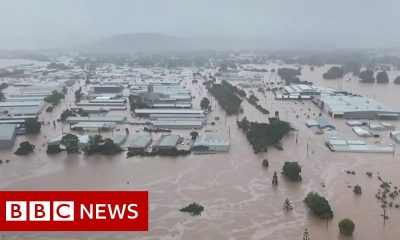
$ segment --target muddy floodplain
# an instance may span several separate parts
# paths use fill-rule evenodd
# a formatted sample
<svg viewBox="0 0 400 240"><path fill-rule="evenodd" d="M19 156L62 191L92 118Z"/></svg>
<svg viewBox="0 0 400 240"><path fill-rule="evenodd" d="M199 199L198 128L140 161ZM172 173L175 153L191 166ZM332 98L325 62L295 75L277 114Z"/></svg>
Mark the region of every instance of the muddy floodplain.
<svg viewBox="0 0 400 240"><path fill-rule="evenodd" d="M40 135L19 136L13 148L0 151L2 161L9 159L10 163L0 165L0 189L5 190L149 190L149 232L129 233L96 232L92 233L62 232L2 233L6 239L198 239L302 239L304 228L308 228L312 239L342 239L338 231L338 222L347 216L357 224L353 239L400 239L400 209L388 208L389 220L383 225L381 204L375 197L380 185L377 175L396 186L400 186L400 149L391 154L334 153L325 147L324 141L333 136L357 138L343 119L333 119L322 112L338 129L336 133L317 135L304 125L308 115L317 116L321 111L312 102L288 101L276 101L270 91L264 96L255 89L244 89L248 92L252 90L260 100L259 104L272 112L279 111L281 119L293 122L300 131L288 135L282 140L284 151L269 148L268 153L254 154L244 135L236 125L236 120L245 116L252 121L267 122L268 115L264 115L247 102L243 101L244 114L228 117L212 97L212 112L207 116L209 122L220 116L215 126L209 125L199 132L211 131L217 135L231 137L231 149L228 153L205 155L191 155L183 157L135 157L127 158L125 153L111 157L61 153L49 156L45 153L46 141L70 129L67 125L57 124L56 129L51 125L43 125ZM311 81L316 85L338 88L374 98L396 109L400 109L399 87L391 82L400 73L395 71L389 72L390 83L381 85L375 84L360 84L356 78L346 75L343 80L323 80L322 75L330 66L324 66L310 71L308 66L303 66L301 79ZM311 214L302 201L309 191L316 191L328 199L334 212L334 218L327 223ZM288 181L279 174L285 161L298 161L302 167L302 182L295 183ZM61 112L73 102L73 92L80 84L75 84L64 102L51 113L42 112L39 119L49 121L59 118ZM197 107L201 98L208 95L201 83L192 83L189 78L181 83L191 89L194 96L193 105ZM25 157L19 157L13 154L19 143L28 140L36 145L35 152ZM200 216L193 217L178 210L195 200L206 208ZM118 129L130 128L128 144L142 127L131 125L119 125ZM284 212L281 206L287 197L295 207L289 212ZM275 73L264 73L264 82L276 82ZM278 172L279 185L275 188L271 183L274 170ZM359 184L362 188L362 195L355 196L352 186ZM382 142L394 143L389 137L389 132L384 132ZM191 130L173 131L187 138ZM266 157L269 161L269 168L262 168L262 161ZM123 114L132 118L128 110L109 114ZM279 67L273 63L264 67L268 69ZM356 175L346 174L346 170L355 171ZM372 178L366 175L367 170L373 172ZM373 143L375 139L365 139L369 143ZM400 121L392 121L398 127ZM400 203L400 199L394 199L394 203ZM154 139L160 134L153 134Z"/></svg>

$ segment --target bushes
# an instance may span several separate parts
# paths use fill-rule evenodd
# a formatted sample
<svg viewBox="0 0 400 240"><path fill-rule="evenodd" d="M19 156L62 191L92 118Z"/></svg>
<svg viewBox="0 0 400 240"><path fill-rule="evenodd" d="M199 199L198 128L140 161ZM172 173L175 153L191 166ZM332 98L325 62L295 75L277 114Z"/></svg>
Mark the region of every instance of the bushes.
<svg viewBox="0 0 400 240"><path fill-rule="evenodd" d="M362 192L361 186L360 185L356 185L355 187L354 185L353 192L356 194L361 194Z"/></svg>
<svg viewBox="0 0 400 240"><path fill-rule="evenodd" d="M282 170L282 174L289 178L290 180L295 181L301 181L302 179L300 175L301 169L300 164L299 166L298 162L285 162L283 167Z"/></svg>
<svg viewBox="0 0 400 240"><path fill-rule="evenodd" d="M340 221L338 225L340 233L344 235L349 236L353 234L355 227L355 225L351 219L345 218Z"/></svg>
<svg viewBox="0 0 400 240"><path fill-rule="evenodd" d="M258 98L253 95L250 95L248 99L248 102L261 112L261 113L265 114L269 114L270 112L257 103L259 100Z"/></svg>
<svg viewBox="0 0 400 240"><path fill-rule="evenodd" d="M59 153L63 150L58 146L60 145L48 145L47 148L46 153L48 154L52 154Z"/></svg>
<svg viewBox="0 0 400 240"><path fill-rule="evenodd" d="M303 201L311 210L313 213L322 219L330 219L333 217L333 213L331 207L329 203L326 199L315 192L310 192Z"/></svg>
<svg viewBox="0 0 400 240"><path fill-rule="evenodd" d="M204 207L199 204L195 203L193 203L179 210L182 212L187 212L191 214L193 216L200 215L201 213L204 209Z"/></svg>
<svg viewBox="0 0 400 240"><path fill-rule="evenodd" d="M35 146L34 145L29 143L28 141L23 141L25 142L21 142L19 147L16 151L15 154L18 155L26 155L32 152L35 148Z"/></svg>

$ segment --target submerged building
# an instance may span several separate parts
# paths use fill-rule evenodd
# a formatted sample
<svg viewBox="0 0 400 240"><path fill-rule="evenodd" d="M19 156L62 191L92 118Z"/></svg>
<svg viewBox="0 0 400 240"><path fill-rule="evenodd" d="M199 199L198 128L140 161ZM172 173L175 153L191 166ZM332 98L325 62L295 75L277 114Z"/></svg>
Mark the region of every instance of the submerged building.
<svg viewBox="0 0 400 240"><path fill-rule="evenodd" d="M13 146L16 138L17 129L17 125L13 124L0 124L0 149L2 149L9 148Z"/></svg>
<svg viewBox="0 0 400 240"><path fill-rule="evenodd" d="M198 153L207 153L224 152L228 152L230 148L230 140L228 139L214 137L206 134L203 135L197 138L191 149L192 149L193 152Z"/></svg>

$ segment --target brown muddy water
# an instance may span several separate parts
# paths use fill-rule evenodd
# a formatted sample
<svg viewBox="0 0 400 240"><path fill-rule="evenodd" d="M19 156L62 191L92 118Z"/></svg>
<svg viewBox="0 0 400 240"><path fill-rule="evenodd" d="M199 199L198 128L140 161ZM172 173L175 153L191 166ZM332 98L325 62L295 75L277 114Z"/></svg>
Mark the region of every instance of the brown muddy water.
<svg viewBox="0 0 400 240"><path fill-rule="evenodd" d="M332 153L324 146L324 140L332 136L357 137L346 124L345 120L328 118L338 129L337 133L317 135L305 126L306 115L319 114L320 110L310 102L275 101L269 91L265 97L254 89L245 89L254 91L261 104L272 112L279 110L281 119L294 122L299 129L297 144L295 134L290 134L283 139L283 152L271 148L267 154L254 154L243 133L236 126L236 116L225 117L224 111L213 101L213 110L208 117L210 123L216 115L222 119L213 126L209 125L201 131L212 130L214 134L227 137L230 131L232 146L228 154L196 155L192 154L186 157L157 157L145 158L135 157L126 159L125 153L113 157L58 154L53 156L45 155L45 141L60 134L62 130L59 123L55 129L50 125L43 126L41 135L34 136L19 136L13 149L0 151L1 160L10 159L10 163L0 165L0 189L7 190L149 190L150 210L149 232L116 233L104 232L83 233L71 232L4 232L4 239L289 239L302 239L303 229L308 228L312 239L347 239L339 236L337 224L342 218L349 217L355 222L356 228L353 239L400 239L400 209L389 208L387 212L390 218L384 227L380 215L383 211L374 196L379 188L378 173L385 181L391 181L394 186L400 186L400 149L393 154ZM390 106L400 110L399 86L393 85L392 80L400 73L392 71L389 75L392 83L381 85L375 84L369 85L358 83L356 78L346 81L351 76L346 76L341 84L344 90L373 97ZM335 216L328 224L312 215L301 201L309 191L317 191L329 200ZM273 171L280 172L285 161L298 161L302 167L303 182L292 183L279 176L279 184L276 189L271 186ZM302 78L323 86L338 87L339 80L322 80L322 74L329 66L317 68L312 72L304 65ZM37 150L27 157L19 157L13 154L19 143L27 139L36 144ZM195 200L206 208L201 216L195 218L178 210ZM245 116L254 121L267 121L268 116L260 113L247 102L243 102L244 112L239 118ZM67 105L72 104L73 94L71 90L65 102L52 113L43 112L40 118L46 120L56 119ZM189 78L185 84L192 89L195 96L194 105L198 107L200 98L207 95L201 84L192 84ZM287 213L282 210L282 204L287 197L295 205L293 210ZM362 185L363 194L356 197L349 186ZM124 125L117 128L130 127L129 143L140 127ZM265 81L275 81L275 73L265 73ZM269 158L270 166L267 170L261 164L264 158ZM173 131L188 138L190 130ZM385 131L383 141L393 143ZM346 175L347 169L356 171L356 175ZM373 171L373 178L366 176L366 171ZM279 67L272 64L265 67L269 69ZM399 127L400 121L392 122ZM310 149L307 155L307 143ZM65 124L64 131L69 131ZM371 144L374 139L367 139ZM398 198L393 203L400 203ZM327 186L322 188L321 182Z"/></svg>

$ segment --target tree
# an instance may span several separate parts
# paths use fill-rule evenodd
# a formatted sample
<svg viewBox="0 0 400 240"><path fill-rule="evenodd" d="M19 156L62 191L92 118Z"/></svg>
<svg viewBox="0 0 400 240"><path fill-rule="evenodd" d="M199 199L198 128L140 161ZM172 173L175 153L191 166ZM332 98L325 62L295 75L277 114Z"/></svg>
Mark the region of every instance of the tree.
<svg viewBox="0 0 400 240"><path fill-rule="evenodd" d="M276 171L275 170L272 180L272 184L273 186L277 186L278 184L278 179Z"/></svg>
<svg viewBox="0 0 400 240"><path fill-rule="evenodd" d="M34 134L39 133L41 129L41 124L38 120L37 118L29 118L25 119L25 129L27 133Z"/></svg>
<svg viewBox="0 0 400 240"><path fill-rule="evenodd" d="M354 185L353 192L356 194L361 194L362 192L361 186L360 185L356 185L355 187Z"/></svg>
<svg viewBox="0 0 400 240"><path fill-rule="evenodd" d="M347 236L351 236L353 233L355 229L355 225L353 221L351 219L345 218L340 221L338 225L340 233Z"/></svg>
<svg viewBox="0 0 400 240"><path fill-rule="evenodd" d="M264 159L262 163L263 166L267 168L269 167L269 163L268 159Z"/></svg>
<svg viewBox="0 0 400 240"><path fill-rule="evenodd" d="M387 74L386 71L382 71L378 73L376 77L377 83L389 83L389 79Z"/></svg>
<svg viewBox="0 0 400 240"><path fill-rule="evenodd" d="M18 149L16 150L15 154L18 155L26 155L33 151L35 148L35 146L34 145L29 143L28 141L23 141L25 142L21 142Z"/></svg>
<svg viewBox="0 0 400 240"><path fill-rule="evenodd" d="M76 114L74 114L71 110L67 109L65 110L61 113L60 119L61 121L65 121L68 117L72 116L76 116Z"/></svg>
<svg viewBox="0 0 400 240"><path fill-rule="evenodd" d="M195 131L193 131L190 133L191 137L192 140L196 140L197 136L198 138L199 133Z"/></svg>
<svg viewBox="0 0 400 240"><path fill-rule="evenodd" d="M208 109L208 108L210 104L210 100L208 98L204 97L201 101L200 103L201 109L205 110Z"/></svg>
<svg viewBox="0 0 400 240"><path fill-rule="evenodd" d="M400 84L400 76L397 76L394 81L394 84Z"/></svg>
<svg viewBox="0 0 400 240"><path fill-rule="evenodd" d="M0 90L0 101L1 101L5 100L5 96L3 92Z"/></svg>
<svg viewBox="0 0 400 240"><path fill-rule="evenodd" d="M283 167L282 170L282 174L289 178L290 180L295 181L301 181L302 179L300 175L301 171L301 166L297 163L299 162L285 162Z"/></svg>
<svg viewBox="0 0 400 240"><path fill-rule="evenodd" d="M201 213L204 209L204 207L199 204L195 203L192 203L187 206L179 210L182 212L188 212L193 216L200 215Z"/></svg>
<svg viewBox="0 0 400 240"><path fill-rule="evenodd" d="M368 70L363 71L359 74L359 78L361 79L360 81L364 83L373 83L375 82L374 73L372 70L366 69Z"/></svg>
<svg viewBox="0 0 400 240"><path fill-rule="evenodd" d="M315 192L309 192L303 202L306 204L308 208L310 208L313 213L322 219L329 219L333 217L333 213L331 207L329 203L326 199Z"/></svg>
<svg viewBox="0 0 400 240"><path fill-rule="evenodd" d="M306 230L305 228L303 235L303 240L310 240L310 235L307 228Z"/></svg>
<svg viewBox="0 0 400 240"><path fill-rule="evenodd" d="M67 153L77 153L79 149L78 142L79 144L79 139L76 135L68 133L69 134L64 135L61 140L61 144L62 144L66 147Z"/></svg>
<svg viewBox="0 0 400 240"><path fill-rule="evenodd" d="M342 78L344 74L343 68L342 67L334 66L329 69L328 70L327 72L323 74L323 78L326 79L335 79Z"/></svg>
<svg viewBox="0 0 400 240"><path fill-rule="evenodd" d="M44 101L48 102L46 103L51 103L53 105L57 105L62 101L60 100L65 98L64 94L60 93L56 91L53 91L52 94L49 95L44 98Z"/></svg>
<svg viewBox="0 0 400 240"><path fill-rule="evenodd" d="M285 211L289 211L293 209L293 207L289 199L287 199L284 201L283 208Z"/></svg>

